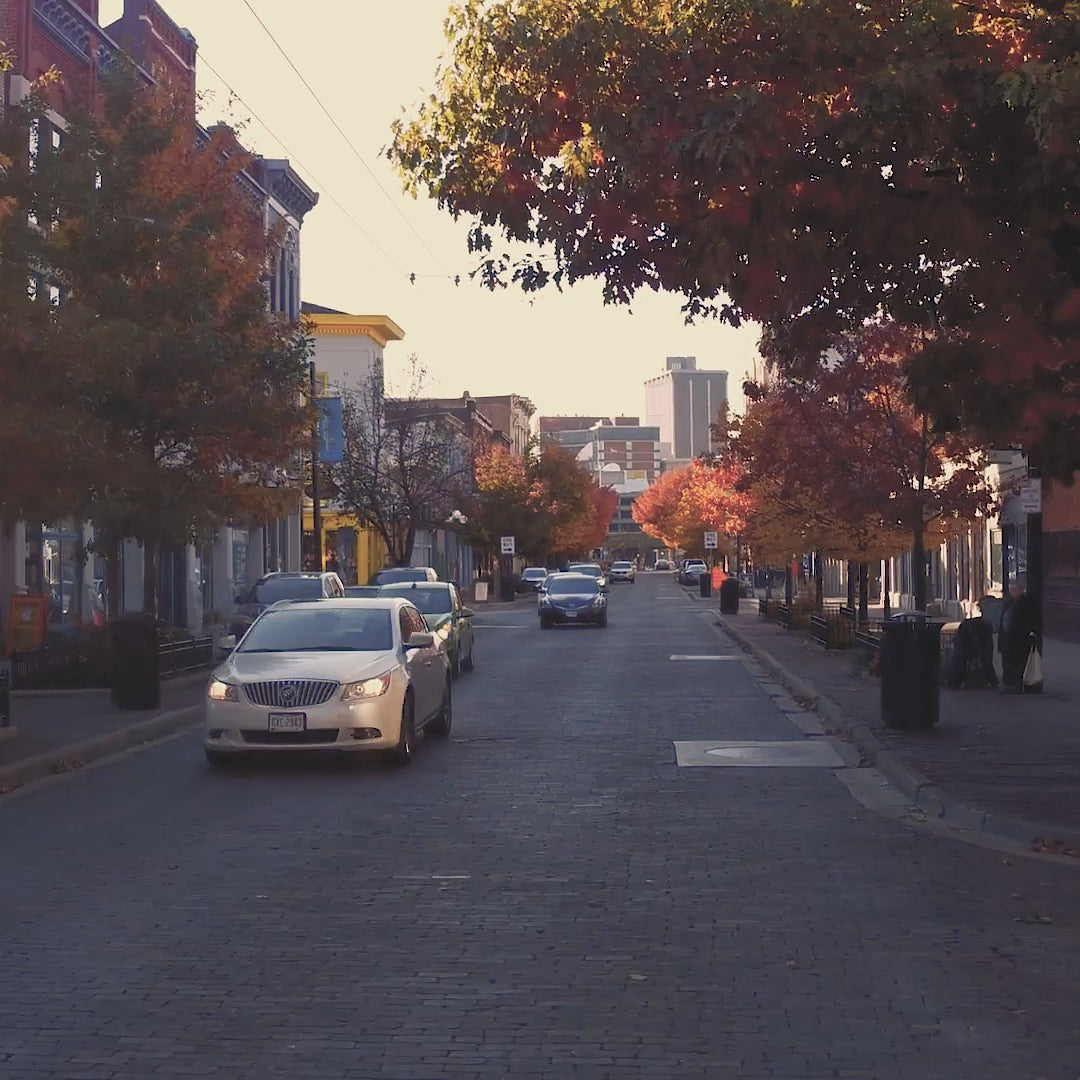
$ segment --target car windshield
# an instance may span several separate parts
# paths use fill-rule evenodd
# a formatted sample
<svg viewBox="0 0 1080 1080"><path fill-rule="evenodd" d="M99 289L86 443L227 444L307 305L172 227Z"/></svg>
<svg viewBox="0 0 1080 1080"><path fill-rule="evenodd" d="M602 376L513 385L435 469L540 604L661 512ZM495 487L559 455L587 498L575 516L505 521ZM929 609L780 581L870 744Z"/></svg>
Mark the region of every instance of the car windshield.
<svg viewBox="0 0 1080 1080"><path fill-rule="evenodd" d="M270 579L255 586L254 599L256 603L268 605L284 599L316 599L323 596L322 581L317 577L284 577Z"/></svg>
<svg viewBox="0 0 1080 1080"><path fill-rule="evenodd" d="M631 568L631 563L624 561L614 562L611 568L621 570L626 570Z"/></svg>
<svg viewBox="0 0 1080 1080"><path fill-rule="evenodd" d="M427 572L425 568L409 567L399 567L381 570L373 578L371 584L376 585L382 585L401 582L427 581Z"/></svg>
<svg viewBox="0 0 1080 1080"><path fill-rule="evenodd" d="M380 590L378 586L347 586L345 589L345 595L349 598L370 598L378 595Z"/></svg>
<svg viewBox="0 0 1080 1080"><path fill-rule="evenodd" d="M386 651L393 647L391 612L388 608L345 608L329 607L322 610L307 608L272 609L264 613L254 624L239 646L238 652Z"/></svg>
<svg viewBox="0 0 1080 1080"><path fill-rule="evenodd" d="M579 577L572 578L557 578L552 580L548 587L548 592L552 594L596 594L599 590L595 580L590 580Z"/></svg>
<svg viewBox="0 0 1080 1080"><path fill-rule="evenodd" d="M526 579L533 579L542 578L547 576L547 571L542 568L526 568L523 572L522 577Z"/></svg>
<svg viewBox="0 0 1080 1080"><path fill-rule="evenodd" d="M448 588L433 585L429 587L419 586L415 587L409 586L385 588L380 590L380 595L398 596L407 599L412 603L425 615L450 613L454 607Z"/></svg>
<svg viewBox="0 0 1080 1080"><path fill-rule="evenodd" d="M595 577L601 576L603 570L598 566L586 564L584 565L575 565L571 566L570 571L576 574L583 574Z"/></svg>

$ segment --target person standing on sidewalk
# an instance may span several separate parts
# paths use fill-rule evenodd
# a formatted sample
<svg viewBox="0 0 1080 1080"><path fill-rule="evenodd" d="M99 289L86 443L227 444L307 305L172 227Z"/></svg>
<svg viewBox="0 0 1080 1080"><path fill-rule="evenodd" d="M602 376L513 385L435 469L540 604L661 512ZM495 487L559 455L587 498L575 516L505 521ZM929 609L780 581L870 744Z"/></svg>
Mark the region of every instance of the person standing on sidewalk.
<svg viewBox="0 0 1080 1080"><path fill-rule="evenodd" d="M1024 669L1038 630L1038 620L1035 602L1025 593L1025 579L1019 578L1011 587L1002 609L999 631L998 649L1002 657L1002 688L1004 693L1022 693Z"/></svg>

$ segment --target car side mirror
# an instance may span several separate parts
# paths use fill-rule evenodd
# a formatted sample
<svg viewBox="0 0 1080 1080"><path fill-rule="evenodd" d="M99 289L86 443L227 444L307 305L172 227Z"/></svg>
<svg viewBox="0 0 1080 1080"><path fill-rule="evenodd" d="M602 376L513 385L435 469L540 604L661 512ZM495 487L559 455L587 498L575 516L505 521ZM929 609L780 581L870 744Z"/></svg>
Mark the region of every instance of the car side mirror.
<svg viewBox="0 0 1080 1080"><path fill-rule="evenodd" d="M461 618L472 618L475 613L472 609L467 607L463 607L459 614Z"/></svg>
<svg viewBox="0 0 1080 1080"><path fill-rule="evenodd" d="M435 638L433 634L429 632L413 632L405 643L405 649L411 649L430 648L434 646L435 642Z"/></svg>
<svg viewBox="0 0 1080 1080"><path fill-rule="evenodd" d="M235 634L222 636L219 640L219 645L223 650L232 651L237 646L237 638Z"/></svg>

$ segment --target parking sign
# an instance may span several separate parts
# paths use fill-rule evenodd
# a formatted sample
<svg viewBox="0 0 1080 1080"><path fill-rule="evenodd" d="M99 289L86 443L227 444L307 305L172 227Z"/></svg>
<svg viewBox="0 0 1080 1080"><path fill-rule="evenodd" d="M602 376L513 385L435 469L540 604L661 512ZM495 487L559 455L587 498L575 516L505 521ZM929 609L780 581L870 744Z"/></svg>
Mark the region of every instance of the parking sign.
<svg viewBox="0 0 1080 1080"><path fill-rule="evenodd" d="M500 538L500 550L502 555L515 555L516 545L514 536L504 536Z"/></svg>
<svg viewBox="0 0 1080 1080"><path fill-rule="evenodd" d="M714 531L707 531L704 535L704 545L706 549L716 549L718 546L718 533Z"/></svg>

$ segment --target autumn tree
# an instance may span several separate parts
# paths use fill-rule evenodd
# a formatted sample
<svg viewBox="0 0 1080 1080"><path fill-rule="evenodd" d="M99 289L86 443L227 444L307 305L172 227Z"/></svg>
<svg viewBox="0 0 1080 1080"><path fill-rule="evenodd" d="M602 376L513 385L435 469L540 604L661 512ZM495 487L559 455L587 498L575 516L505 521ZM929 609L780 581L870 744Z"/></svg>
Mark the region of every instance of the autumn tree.
<svg viewBox="0 0 1080 1080"><path fill-rule="evenodd" d="M683 550L693 555L705 555L705 531L714 531L726 537L742 533L750 503L742 488L737 465L733 462L696 459L687 466L663 473L633 504L632 517L645 533L663 541L667 547Z"/></svg>
<svg viewBox="0 0 1080 1080"><path fill-rule="evenodd" d="M338 505L378 532L385 545L391 565L402 566L410 564L417 532L423 527L442 523L463 500L470 486L470 447L460 422L422 396L427 372L414 354L410 359L407 392L399 397L387 397L381 369L372 372L358 388L343 392L343 461L329 469Z"/></svg>
<svg viewBox="0 0 1080 1080"><path fill-rule="evenodd" d="M606 544L610 526L618 506L618 494L610 487L601 486L592 477L586 476L585 483L586 506L583 510L554 529L550 554L556 558L571 558L585 556Z"/></svg>
<svg viewBox="0 0 1080 1080"><path fill-rule="evenodd" d="M469 240L485 283L534 289L599 277L607 301L626 302L642 287L683 293L687 312L761 323L767 355L788 370L811 369L834 338L875 319L926 332L906 358L920 406L940 419L955 416L987 439L1021 442L1059 476L1072 473L1080 427L1080 177L1075 168L1075 118L1080 108L1080 8L1050 0L837 3L833 0L676 3L647 0L496 0L454 4L447 22L449 47L432 95L395 128L390 154L412 192L426 192L451 214L475 217Z"/></svg>
<svg viewBox="0 0 1080 1080"><path fill-rule="evenodd" d="M596 486L585 470L565 448L552 444L537 446L534 442L523 457L514 454L509 448L496 444L481 450L476 457L476 492L471 504L467 537L474 547L489 554L497 554L500 536L515 536L518 553L541 563L550 556L579 555L601 545L614 511L610 496ZM599 542L588 547L582 546L599 535Z"/></svg>
<svg viewBox="0 0 1080 1080"><path fill-rule="evenodd" d="M21 105L0 110L0 411L0 521L50 521L64 517L83 493L86 479L83 469L94 440L83 391L83 372L70 364L58 304L59 290L44 272L48 237L38 222L54 220L55 208L41 199L39 172L52 166L51 156L42 156L40 133L49 130L44 92L50 79L41 79ZM0 45L0 79L7 66Z"/></svg>
<svg viewBox="0 0 1080 1080"><path fill-rule="evenodd" d="M781 379L763 391L751 391L752 400L732 446L743 462L756 501L748 531L768 545L769 530L804 542L792 552L817 550L863 560L886 556L907 545L912 551L915 606L924 611L926 602L925 549L966 527L993 504L993 493L986 479L983 458L971 436L942 425L910 404L902 363L913 342L905 328L875 326L840 340L819 362L815 371L799 379Z"/></svg>
<svg viewBox="0 0 1080 1080"><path fill-rule="evenodd" d="M95 113L73 116L63 137L38 139L26 190L41 233L40 246L31 254L45 288L55 288L59 302L50 325L63 368L57 383L76 388L85 412L75 430L88 433L77 468L83 495L68 511L94 521L97 541L134 537L144 549L144 608L156 611L157 555L160 545L190 543L220 522L265 520L295 508L299 485L290 478L299 448L307 445L311 416L303 404L309 339L267 307L266 276L278 237L266 229L263 203L241 175L249 159L226 129L202 136L195 125L192 100L164 83L149 87L133 67L120 65L102 82L102 98Z"/></svg>

